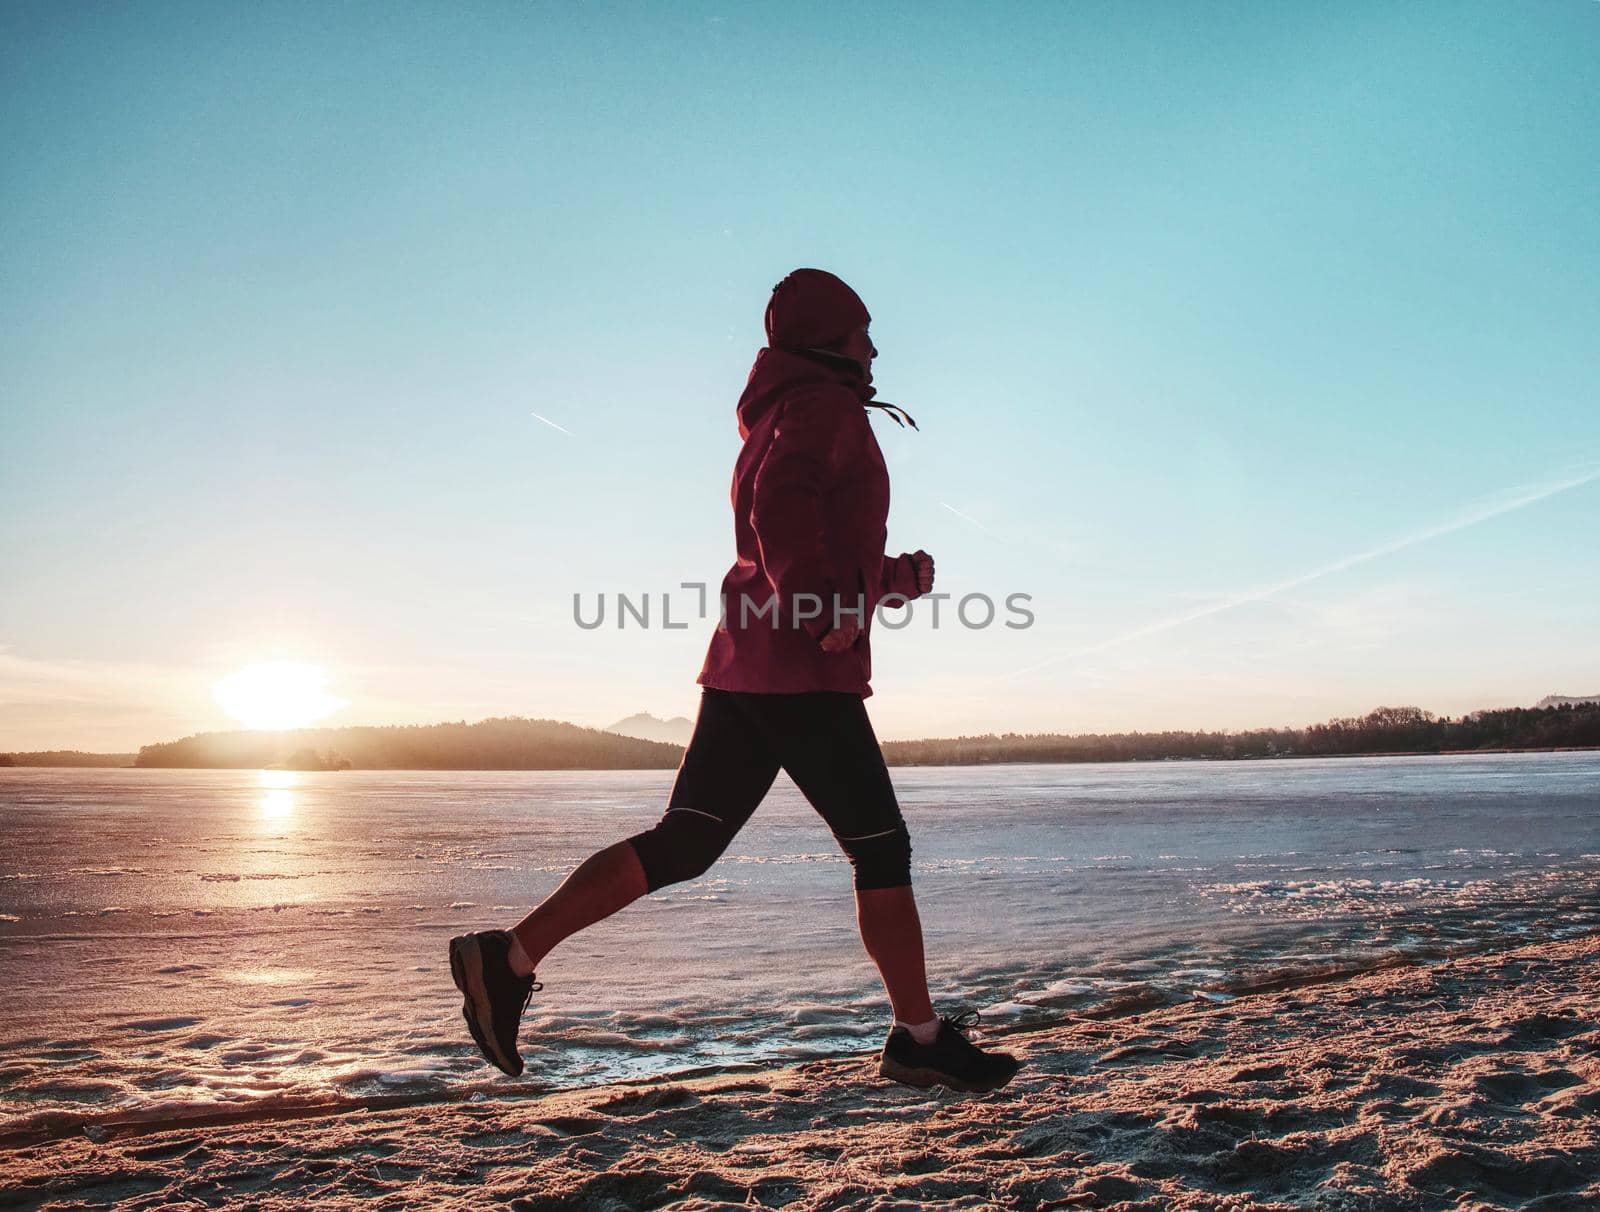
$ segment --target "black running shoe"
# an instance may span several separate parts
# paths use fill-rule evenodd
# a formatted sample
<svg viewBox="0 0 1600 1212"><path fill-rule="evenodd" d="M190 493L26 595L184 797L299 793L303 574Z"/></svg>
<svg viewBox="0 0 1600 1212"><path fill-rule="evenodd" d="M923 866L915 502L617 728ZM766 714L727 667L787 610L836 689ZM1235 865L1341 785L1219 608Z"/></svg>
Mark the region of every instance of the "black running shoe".
<svg viewBox="0 0 1600 1212"><path fill-rule="evenodd" d="M967 1033L978 1021L978 1012L969 1010L958 1015L942 1017L934 1043L920 1045L905 1026L894 1026L886 1040L880 1062L879 1075L894 1081L922 1088L938 1085L969 1092L986 1092L1004 1087L1020 1069L1021 1063L1009 1053L982 1050L967 1038Z"/></svg>
<svg viewBox="0 0 1600 1212"><path fill-rule="evenodd" d="M488 1061L509 1075L520 1076L524 1067L516 1045L520 1019L533 992L543 988L534 977L518 977L511 969L507 955L512 939L510 932L495 930L468 934L451 939L449 952L453 982L464 995L463 1014L473 1038Z"/></svg>

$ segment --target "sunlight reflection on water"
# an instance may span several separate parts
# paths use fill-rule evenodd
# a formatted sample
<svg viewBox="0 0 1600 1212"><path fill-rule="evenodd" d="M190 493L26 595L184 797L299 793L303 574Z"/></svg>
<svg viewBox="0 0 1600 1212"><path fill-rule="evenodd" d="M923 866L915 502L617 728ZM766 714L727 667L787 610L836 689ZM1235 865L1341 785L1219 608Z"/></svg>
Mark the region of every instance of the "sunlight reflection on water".
<svg viewBox="0 0 1600 1212"><path fill-rule="evenodd" d="M294 788L298 785L300 776L295 771L263 770L258 772L257 781L263 792L259 801L259 809L262 817L273 822L281 822L292 816L296 807Z"/></svg>

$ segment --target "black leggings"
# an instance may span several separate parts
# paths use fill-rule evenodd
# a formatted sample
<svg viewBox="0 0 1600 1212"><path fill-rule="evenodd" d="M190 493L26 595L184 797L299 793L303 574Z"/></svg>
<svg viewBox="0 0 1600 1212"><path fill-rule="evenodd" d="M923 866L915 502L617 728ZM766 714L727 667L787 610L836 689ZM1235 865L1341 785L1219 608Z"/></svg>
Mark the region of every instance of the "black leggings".
<svg viewBox="0 0 1600 1212"><path fill-rule="evenodd" d="M772 694L736 692L705 687L694 731L679 768L665 814L653 828L628 839L638 855L650 890L697 877L709 869L756 810L781 769L786 771L829 827L852 864L856 889L878 889L910 885L910 841L881 751L860 695L843 692Z"/></svg>

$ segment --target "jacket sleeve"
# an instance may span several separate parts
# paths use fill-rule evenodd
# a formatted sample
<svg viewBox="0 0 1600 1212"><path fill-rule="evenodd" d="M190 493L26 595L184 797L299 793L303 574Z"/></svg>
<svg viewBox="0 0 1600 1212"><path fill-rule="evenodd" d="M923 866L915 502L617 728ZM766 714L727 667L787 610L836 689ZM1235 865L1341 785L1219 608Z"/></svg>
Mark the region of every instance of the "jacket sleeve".
<svg viewBox="0 0 1600 1212"><path fill-rule="evenodd" d="M786 614L791 619L797 594L813 594L822 601L818 615L800 623L814 637L820 639L832 626L831 602L836 589L830 570L822 497L832 481L833 445L838 432L828 400L816 396L788 401L776 424L773 439L755 474L750 518L767 577Z"/></svg>
<svg viewBox="0 0 1600 1212"><path fill-rule="evenodd" d="M879 599L891 594L899 595L908 601L919 596L915 564L909 552L892 557L887 555L883 557ZM899 606L906 603L897 601L889 604Z"/></svg>

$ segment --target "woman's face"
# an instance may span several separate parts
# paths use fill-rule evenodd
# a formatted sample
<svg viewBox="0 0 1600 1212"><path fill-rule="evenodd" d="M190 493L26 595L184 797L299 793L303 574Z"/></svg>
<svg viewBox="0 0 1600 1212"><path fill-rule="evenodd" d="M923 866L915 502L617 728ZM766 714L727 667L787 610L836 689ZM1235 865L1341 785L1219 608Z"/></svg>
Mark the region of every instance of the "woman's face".
<svg viewBox="0 0 1600 1212"><path fill-rule="evenodd" d="M873 345L866 327L862 327L851 334L838 348L841 354L854 360L861 366L866 380L870 383L872 376L872 363L878 352Z"/></svg>

